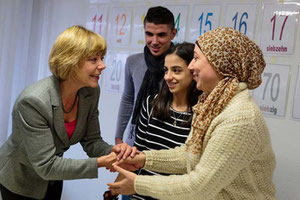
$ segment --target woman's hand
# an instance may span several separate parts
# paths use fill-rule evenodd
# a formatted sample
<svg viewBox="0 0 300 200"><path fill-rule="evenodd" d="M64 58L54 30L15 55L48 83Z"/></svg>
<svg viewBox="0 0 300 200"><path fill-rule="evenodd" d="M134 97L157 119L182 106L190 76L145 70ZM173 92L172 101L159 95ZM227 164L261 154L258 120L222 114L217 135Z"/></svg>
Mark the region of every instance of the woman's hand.
<svg viewBox="0 0 300 200"><path fill-rule="evenodd" d="M108 183L109 189L112 193L122 194L129 195L134 194L136 193L134 189L134 182L137 175L124 169L123 169L115 164L113 164L113 167L115 171L119 172L119 174L120 178L115 181L117 182L112 183Z"/></svg>
<svg viewBox="0 0 300 200"><path fill-rule="evenodd" d="M106 169L114 170L112 164L117 161L117 154L115 152L111 152L110 154L103 156L97 158L97 162L98 168L101 167L106 167Z"/></svg>
<svg viewBox="0 0 300 200"><path fill-rule="evenodd" d="M118 144L114 146L113 145L112 152L118 153L117 154L117 160L124 159L128 158L128 156L133 157L135 156L138 151L137 151L136 147L132 147L130 146L126 143L120 143L122 144Z"/></svg>
<svg viewBox="0 0 300 200"><path fill-rule="evenodd" d="M119 173L116 179L115 178L115 182L118 182L126 178L121 174ZM112 191L110 191L111 194L115 196L118 195L116 192Z"/></svg>
<svg viewBox="0 0 300 200"><path fill-rule="evenodd" d="M135 171L139 169L140 168L144 167L146 159L146 157L144 153L142 151L141 153L137 153L134 157L129 157L125 159L122 159L116 162L115 164L120 167L127 170L131 171Z"/></svg>

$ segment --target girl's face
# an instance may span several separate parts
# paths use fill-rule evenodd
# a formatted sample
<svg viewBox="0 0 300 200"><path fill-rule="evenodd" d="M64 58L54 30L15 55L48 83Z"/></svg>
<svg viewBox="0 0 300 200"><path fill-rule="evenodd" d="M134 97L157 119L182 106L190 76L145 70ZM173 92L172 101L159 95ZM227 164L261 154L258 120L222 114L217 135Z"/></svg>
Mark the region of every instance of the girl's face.
<svg viewBox="0 0 300 200"><path fill-rule="evenodd" d="M206 92L211 92L216 86L223 78L224 77L216 72L216 71L210 64L205 56L197 45L195 45L194 52L194 57L190 64L189 63L188 69L191 70L194 79L197 83L197 89Z"/></svg>
<svg viewBox="0 0 300 200"><path fill-rule="evenodd" d="M86 86L91 87L97 87L98 85L99 76L100 76L102 70L103 70L106 68L104 63L103 60L103 56L101 55L94 55L87 58L87 59L81 62L80 62L79 66L78 75L78 81L79 81L81 86L84 87Z"/></svg>
<svg viewBox="0 0 300 200"><path fill-rule="evenodd" d="M164 79L166 82L168 86L171 93L173 94L186 95L188 87L189 87L193 80L193 77L191 73L188 69L186 62L181 58L174 53L170 54L165 57L165 72Z"/></svg>

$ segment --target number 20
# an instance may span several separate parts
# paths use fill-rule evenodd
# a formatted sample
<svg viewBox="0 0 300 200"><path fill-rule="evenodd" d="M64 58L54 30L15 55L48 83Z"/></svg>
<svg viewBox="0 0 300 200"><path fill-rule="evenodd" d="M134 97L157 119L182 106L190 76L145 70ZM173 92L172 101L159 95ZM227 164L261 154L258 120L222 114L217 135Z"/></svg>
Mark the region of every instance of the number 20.
<svg viewBox="0 0 300 200"><path fill-rule="evenodd" d="M113 70L111 74L110 79L112 81L120 81L121 75L122 64L120 60L118 62L115 60L113 60L112 65Z"/></svg>

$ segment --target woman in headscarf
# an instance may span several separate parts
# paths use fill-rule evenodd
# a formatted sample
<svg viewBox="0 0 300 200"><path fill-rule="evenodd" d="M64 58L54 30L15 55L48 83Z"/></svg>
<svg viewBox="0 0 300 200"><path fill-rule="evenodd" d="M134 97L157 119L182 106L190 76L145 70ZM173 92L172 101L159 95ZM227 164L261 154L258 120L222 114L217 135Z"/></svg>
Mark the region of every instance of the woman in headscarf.
<svg viewBox="0 0 300 200"><path fill-rule="evenodd" d="M272 182L272 177L275 166L275 159L271 144L269 132L259 109L250 94L249 89L256 89L261 83L261 75L265 67L265 62L260 48L245 35L231 28L221 27L204 34L197 39L194 52L194 58L189 66L197 83L197 89L205 91L199 97L199 101L193 108L194 113L191 131L185 145L171 150L145 151L131 159L126 159L113 167L126 177L123 181L108 184L113 191L124 194L136 193L162 199L180 200L185 199L258 199L275 199L275 188ZM138 167L155 171L183 175L174 175L165 177L157 176L140 176L126 170L132 170Z"/></svg>

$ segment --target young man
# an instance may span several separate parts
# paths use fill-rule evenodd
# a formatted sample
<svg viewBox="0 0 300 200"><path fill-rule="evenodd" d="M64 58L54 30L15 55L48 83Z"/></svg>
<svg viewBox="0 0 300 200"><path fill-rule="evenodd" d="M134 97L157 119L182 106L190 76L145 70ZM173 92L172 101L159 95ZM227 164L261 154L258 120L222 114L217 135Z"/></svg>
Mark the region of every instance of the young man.
<svg viewBox="0 0 300 200"><path fill-rule="evenodd" d="M143 101L148 95L158 93L164 74L164 62L165 52L169 49L172 44L171 40L176 36L177 32L175 28L173 14L165 7L158 6L149 8L144 21L145 38L146 44L143 53L135 54L128 57L125 66L125 85L119 109L115 139L116 144L122 143L125 130L129 121L131 116L132 116L131 122L127 140L126 138L126 143L132 145L134 144L135 136L134 132L136 123L138 122L140 112Z"/></svg>

